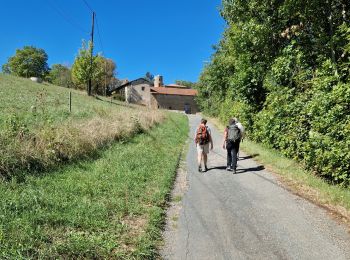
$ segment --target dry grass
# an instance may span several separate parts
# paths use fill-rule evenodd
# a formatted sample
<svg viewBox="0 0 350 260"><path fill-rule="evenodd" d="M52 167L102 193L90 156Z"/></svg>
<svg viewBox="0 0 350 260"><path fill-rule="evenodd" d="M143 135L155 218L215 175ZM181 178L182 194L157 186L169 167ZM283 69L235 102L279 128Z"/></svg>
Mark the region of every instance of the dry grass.
<svg viewBox="0 0 350 260"><path fill-rule="evenodd" d="M21 129L11 136L5 133L0 136L0 141L2 148L0 151L0 175L7 178L19 175L19 172L27 171L39 171L50 168L58 163L91 156L96 153L97 149L110 144L114 141L126 139L133 135L147 130L164 119L165 115L161 112L157 110L140 109L128 109L123 111L108 112L101 110L100 115L89 119L76 122L68 121L63 124L56 126L44 126L40 129L36 129L35 132L22 132Z"/></svg>

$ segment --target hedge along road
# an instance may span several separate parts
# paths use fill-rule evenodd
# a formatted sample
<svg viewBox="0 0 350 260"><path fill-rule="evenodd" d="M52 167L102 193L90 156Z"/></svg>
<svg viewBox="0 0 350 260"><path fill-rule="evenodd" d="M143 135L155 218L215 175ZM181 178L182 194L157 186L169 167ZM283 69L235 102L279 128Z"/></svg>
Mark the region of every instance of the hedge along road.
<svg viewBox="0 0 350 260"><path fill-rule="evenodd" d="M182 200L182 205L176 225L168 225L165 232L165 246L162 252L164 259L350 259L350 236L345 227L339 224L329 217L326 211L303 199L290 193L278 185L277 181L272 174L256 163L248 156L240 152L237 174L225 171L226 159L226 150L222 150L222 141L223 135L209 122L214 142L214 150L209 153L209 172L201 173L197 172L196 151L194 143L190 140L190 145L186 160L187 167L188 189ZM189 120L191 130L190 139L194 136L195 130L200 121L200 117L190 115Z"/></svg>

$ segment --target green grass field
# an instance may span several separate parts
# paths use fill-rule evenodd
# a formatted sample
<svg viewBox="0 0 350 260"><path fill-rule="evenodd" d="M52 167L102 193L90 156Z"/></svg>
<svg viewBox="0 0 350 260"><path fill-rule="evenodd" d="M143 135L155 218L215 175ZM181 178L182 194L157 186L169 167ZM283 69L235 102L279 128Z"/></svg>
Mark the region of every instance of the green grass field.
<svg viewBox="0 0 350 260"><path fill-rule="evenodd" d="M0 184L0 258L18 259L24 258L152 258L157 256L156 246L160 239L161 228L164 218L164 208L166 204L166 198L171 188L177 167L179 157L188 133L188 123L186 117L172 113L165 123L124 143L117 143L100 153L99 158L95 160L84 161L63 167L42 177L29 176L24 183L6 182Z"/></svg>
<svg viewBox="0 0 350 260"><path fill-rule="evenodd" d="M73 91L73 113L68 112L68 89L50 85L33 83L28 80L0 74L0 176L11 176L0 180L0 259L105 259L156 258L161 236L166 200L172 186L180 154L188 134L188 122L185 116L173 113L167 113L129 106L117 102L113 104L95 99L77 91ZM38 164L43 166L39 170L32 166Z"/></svg>
<svg viewBox="0 0 350 260"><path fill-rule="evenodd" d="M61 123L70 119L75 120L90 118L104 112L102 110L114 110L118 109L129 110L123 105L111 107L107 102L99 102L88 96L83 92L73 90L45 83L41 84L35 83L27 79L6 75L0 73L0 126L0 130L5 130L7 122L14 118L21 121L21 124L31 129L47 124L52 124L56 125ZM72 113L69 113L69 91L72 91Z"/></svg>
<svg viewBox="0 0 350 260"><path fill-rule="evenodd" d="M34 83L26 79L0 74L0 158L0 178L22 178L25 173L36 173L53 168L55 165L93 156L98 149L118 140L128 138L133 135L146 130L163 120L165 114L160 111L126 105L116 101L112 103L87 96L82 92L72 90L72 113L69 112L69 89L43 83L43 84Z"/></svg>

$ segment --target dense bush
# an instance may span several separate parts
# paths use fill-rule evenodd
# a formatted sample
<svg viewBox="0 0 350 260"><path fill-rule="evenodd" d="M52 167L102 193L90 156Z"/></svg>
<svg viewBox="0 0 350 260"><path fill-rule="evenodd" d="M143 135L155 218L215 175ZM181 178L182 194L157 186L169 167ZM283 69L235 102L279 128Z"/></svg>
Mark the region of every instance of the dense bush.
<svg viewBox="0 0 350 260"><path fill-rule="evenodd" d="M247 128L249 137L281 152L287 156L301 162L316 174L335 183L350 184L350 37L350 22L348 14L350 10L350 2L338 0L326 1L322 0L302 1L275 1L263 2L256 0L243 1L223 0L221 14L227 22L227 27L222 39L216 48L211 61L204 69L197 85L199 92L199 104L205 112L218 117L225 122L232 116L237 116Z"/></svg>

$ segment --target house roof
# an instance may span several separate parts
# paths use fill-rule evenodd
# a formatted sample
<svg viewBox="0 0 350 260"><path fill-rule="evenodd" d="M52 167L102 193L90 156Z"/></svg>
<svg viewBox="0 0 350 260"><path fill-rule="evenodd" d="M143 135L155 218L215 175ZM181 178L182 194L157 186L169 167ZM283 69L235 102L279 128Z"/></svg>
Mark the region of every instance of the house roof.
<svg viewBox="0 0 350 260"><path fill-rule="evenodd" d="M192 96L196 96L198 93L198 91L194 89L183 89L179 88L161 87L151 87L151 93L154 94L169 95L173 95Z"/></svg>
<svg viewBox="0 0 350 260"><path fill-rule="evenodd" d="M111 93L118 90L122 89L130 85L146 84L150 84L148 85L153 86L153 82L146 78L139 78L134 80L133 80L125 83L119 86L115 87L109 89L109 93Z"/></svg>

